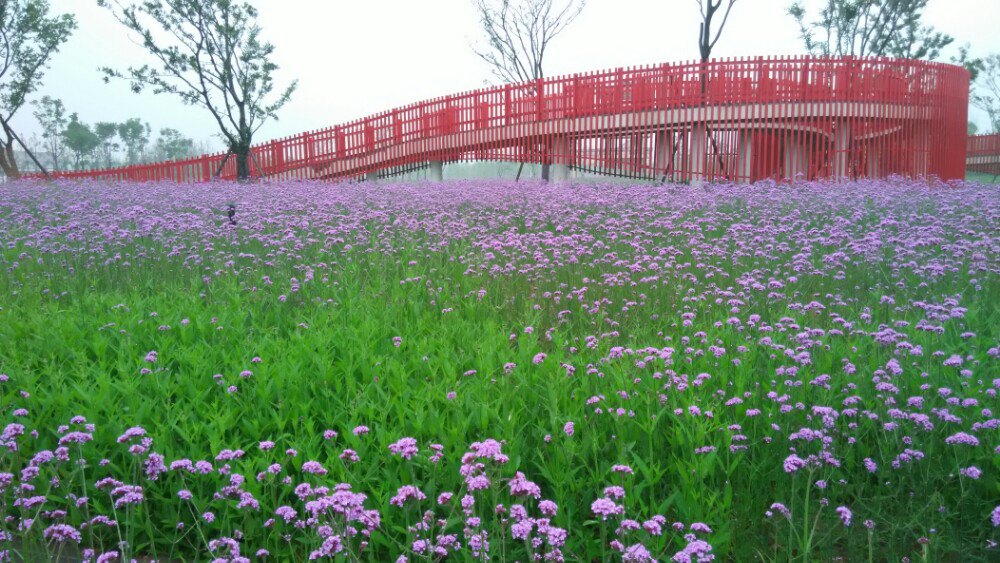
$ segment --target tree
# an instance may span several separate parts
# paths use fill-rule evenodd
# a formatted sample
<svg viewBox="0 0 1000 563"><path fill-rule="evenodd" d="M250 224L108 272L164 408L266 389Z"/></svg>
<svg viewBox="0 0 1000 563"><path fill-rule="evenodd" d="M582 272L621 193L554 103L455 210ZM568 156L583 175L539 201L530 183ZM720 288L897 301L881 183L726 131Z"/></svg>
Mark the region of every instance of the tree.
<svg viewBox="0 0 1000 563"><path fill-rule="evenodd" d="M118 143L113 140L118 134L119 124L112 122L97 122L94 127L94 132L100 141L99 150L99 155L105 168L111 168L112 162L114 155L120 148Z"/></svg>
<svg viewBox="0 0 1000 563"><path fill-rule="evenodd" d="M46 95L39 101L32 103L36 108L33 114L40 124L42 131L43 145L48 152L51 159L52 167L57 170L62 169L62 157L65 152L62 134L68 124L66 117L65 108L61 100Z"/></svg>
<svg viewBox="0 0 1000 563"><path fill-rule="evenodd" d="M244 0L147 0L125 4L119 0L98 0L100 5L107 7L121 24L141 38L141 44L155 61L154 66L129 67L125 72L103 67L106 81L115 78L127 79L136 93L148 87L155 93L175 94L186 104L203 107L211 114L236 161L238 178L243 181L250 177L250 149L253 136L268 119L277 119L277 113L289 100L297 85L295 81L283 90L275 91L274 72L279 69L272 59L275 46L261 40L261 29L257 23L257 10Z"/></svg>
<svg viewBox="0 0 1000 563"><path fill-rule="evenodd" d="M1000 133L1000 53L994 53L985 58L982 70L979 75L975 89L971 97L973 104L987 113L993 133Z"/></svg>
<svg viewBox="0 0 1000 563"><path fill-rule="evenodd" d="M185 137L178 131L171 128L164 128L159 131L160 136L156 141L154 149L157 156L157 160L176 160L188 157L194 155L194 140Z"/></svg>
<svg viewBox="0 0 1000 563"><path fill-rule="evenodd" d="M941 50L953 42L953 38L920 23L928 0L825 0L825 6L814 20L807 22L808 11L799 0L791 5L788 12L796 21L806 48L811 54L827 56L883 56L934 60L940 56Z"/></svg>
<svg viewBox="0 0 1000 563"><path fill-rule="evenodd" d="M5 137L0 140L0 168L7 177L19 177L19 171L13 149L14 142L18 139L10 124L12 118L41 83L51 58L67 40L76 26L75 18L68 14L49 16L49 5L47 0L0 0L0 125ZM31 153L22 142L22 148Z"/></svg>
<svg viewBox="0 0 1000 563"><path fill-rule="evenodd" d="M526 82L544 77L543 67L544 57L551 41L569 26L579 15L585 6L585 0L567 0L557 4L556 0L472 0L479 14L486 46L475 49L475 53L489 65L494 75L503 82Z"/></svg>
<svg viewBox="0 0 1000 563"><path fill-rule="evenodd" d="M488 64L494 76L504 83L530 82L544 77L544 58L551 41L561 33L579 16L586 4L585 0L473 0L474 7L478 11L486 46L474 47L475 54ZM550 164L542 164L542 178L548 180ZM523 166L523 162L516 175L519 179Z"/></svg>
<svg viewBox="0 0 1000 563"><path fill-rule="evenodd" d="M88 157L100 146L101 140L87 125L79 121L77 113L71 114L69 123L61 134L64 144L74 155L74 168L78 170L82 169L84 164L84 159Z"/></svg>
<svg viewBox="0 0 1000 563"><path fill-rule="evenodd" d="M118 135L125 147L126 153L126 160L129 165L136 164L140 159L149 140L151 129L148 123L144 124L140 118L132 118L118 125Z"/></svg>
<svg viewBox="0 0 1000 563"><path fill-rule="evenodd" d="M712 50L718 41L725 26L732 8L737 0L726 0L725 7L725 11L722 15L722 19L714 33L713 37L712 23L719 10L723 5L724 0L718 0L714 2L711 0L696 0L699 7L700 13L702 20L700 25L699 40L699 49L702 63L708 61L711 55Z"/></svg>

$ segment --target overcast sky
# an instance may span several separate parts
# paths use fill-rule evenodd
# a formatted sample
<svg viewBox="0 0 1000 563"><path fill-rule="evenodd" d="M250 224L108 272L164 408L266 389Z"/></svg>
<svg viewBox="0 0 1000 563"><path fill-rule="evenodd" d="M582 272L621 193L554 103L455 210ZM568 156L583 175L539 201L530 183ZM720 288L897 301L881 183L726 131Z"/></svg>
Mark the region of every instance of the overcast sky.
<svg viewBox="0 0 1000 563"><path fill-rule="evenodd" d="M300 87L277 121L267 123L258 134L257 141L321 128L419 100L481 87L491 78L488 67L471 52L470 44L479 39L478 17L468 0L255 0L265 38L276 45L279 85L298 78ZM103 83L98 66L122 67L150 62L143 50L96 0L50 0L54 11L75 13L80 27L56 57L36 98L47 94L63 100L69 112L78 112L83 122L121 121L138 115L155 129L173 127L194 138L221 147L211 117L202 109L185 106L169 95L133 94L124 82ZM548 76L601 69L694 59L697 55L698 18L696 0L590 0L581 17L554 42L546 57L545 71ZM787 55L804 52L794 22L785 12L790 0L739 0L712 56ZM956 44L970 43L975 56L1000 51L1000 0L930 0L924 22L956 37ZM29 106L13 120L26 135L39 130ZM987 120L976 110L970 116L982 126Z"/></svg>

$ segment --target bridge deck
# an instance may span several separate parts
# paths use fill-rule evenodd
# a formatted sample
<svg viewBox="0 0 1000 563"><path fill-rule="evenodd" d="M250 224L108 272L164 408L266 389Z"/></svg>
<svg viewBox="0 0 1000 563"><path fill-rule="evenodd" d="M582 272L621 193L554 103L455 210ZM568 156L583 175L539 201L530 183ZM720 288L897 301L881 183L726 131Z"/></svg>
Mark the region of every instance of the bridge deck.
<svg viewBox="0 0 1000 563"><path fill-rule="evenodd" d="M956 178L964 176L969 74L960 67L933 62L882 58L759 57L615 69L482 89L412 104L349 123L255 145L252 168L261 175L286 179L346 179L389 174L431 162L439 172L440 163L457 160L504 160L549 164L564 172L571 166L611 174L655 177L668 170L672 177L693 180L721 178L751 181L760 178L905 175ZM105 177L138 180L208 181L218 169L224 179L236 176L235 160L222 153L178 161L104 170L62 173L67 177Z"/></svg>

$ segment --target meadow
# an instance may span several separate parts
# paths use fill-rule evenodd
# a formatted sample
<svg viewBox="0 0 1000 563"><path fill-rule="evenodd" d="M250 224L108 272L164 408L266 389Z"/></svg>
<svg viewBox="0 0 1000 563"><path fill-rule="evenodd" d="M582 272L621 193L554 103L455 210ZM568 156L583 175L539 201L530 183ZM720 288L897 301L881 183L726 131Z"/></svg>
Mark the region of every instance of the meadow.
<svg viewBox="0 0 1000 563"><path fill-rule="evenodd" d="M0 561L47 556L103 561L154 558L161 560L540 561L996 561L1000 556L1000 187L978 184L896 180L707 186L549 185L492 181L339 185L300 183L230 184L6 183L0 192Z"/></svg>

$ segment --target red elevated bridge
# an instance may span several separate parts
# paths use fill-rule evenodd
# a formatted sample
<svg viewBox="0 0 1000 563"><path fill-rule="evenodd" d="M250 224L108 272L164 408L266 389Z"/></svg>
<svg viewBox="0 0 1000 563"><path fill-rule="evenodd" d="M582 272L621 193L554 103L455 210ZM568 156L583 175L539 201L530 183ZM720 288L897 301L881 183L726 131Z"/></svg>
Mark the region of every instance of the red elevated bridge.
<svg viewBox="0 0 1000 563"><path fill-rule="evenodd" d="M967 169L971 171L986 174L991 174L995 176L1000 176L1000 133L989 135L984 135L969 137L967 153Z"/></svg>
<svg viewBox="0 0 1000 563"><path fill-rule="evenodd" d="M934 62L883 58L757 57L647 66L579 74L480 89L416 103L347 123L254 145L251 169L261 176L280 179L377 179L427 167L431 179L440 179L443 164L458 161L508 161L551 165L551 180L565 180L576 170L616 176L685 182L884 177L893 174L914 177L964 178L966 161L969 73L961 67ZM210 181L218 169L223 180L236 177L235 161L220 153L181 160L109 169L57 173L58 177L191 182Z"/></svg>

